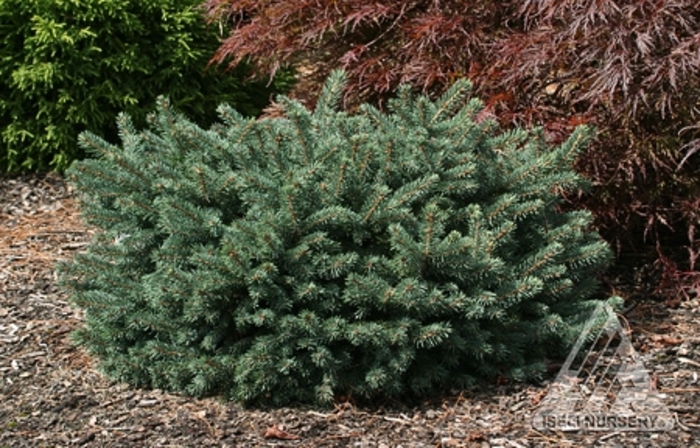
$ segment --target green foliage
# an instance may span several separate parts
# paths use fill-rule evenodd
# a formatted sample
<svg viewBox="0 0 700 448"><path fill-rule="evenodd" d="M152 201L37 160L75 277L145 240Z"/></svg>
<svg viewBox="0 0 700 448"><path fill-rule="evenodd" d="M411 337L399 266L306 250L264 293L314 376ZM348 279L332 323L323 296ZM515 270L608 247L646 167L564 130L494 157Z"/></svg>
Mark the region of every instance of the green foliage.
<svg viewBox="0 0 700 448"><path fill-rule="evenodd" d="M162 98L149 130L138 132L125 114L119 117L122 146L111 145L89 132L81 135L81 145L99 157L77 163L70 169L88 223L102 229L87 251L62 267L62 282L87 318L76 338L100 358L103 370L119 381L195 394L221 393L246 403L328 402L338 393L370 398L384 395L421 394L500 376L520 380L539 376L546 356L559 355L576 336L594 303L595 275L610 256L609 249L589 227L592 217L585 211L558 212L559 193L583 186L571 165L590 132L580 127L562 146L548 148L539 130L498 133L494 121L478 120L481 102L469 98L470 84L460 80L435 103L403 86L385 113L365 104L353 115L335 108L344 85L344 73L336 72L329 78L314 113L288 98L280 98L285 117L252 120L223 105L219 110L223 122L206 131L175 112Z"/></svg>
<svg viewBox="0 0 700 448"><path fill-rule="evenodd" d="M226 74L213 68L207 69L207 63L219 42L216 29L207 27L195 0L1 0L0 6L0 170L5 171L43 170L48 168L63 170L76 158L81 156L76 139L80 131L89 130L117 140L114 116L125 110L140 124L159 94L168 94L179 108L207 125L216 119L213 112L219 103L228 102L246 114L256 114L266 105L274 88L261 84L243 86L243 67Z"/></svg>

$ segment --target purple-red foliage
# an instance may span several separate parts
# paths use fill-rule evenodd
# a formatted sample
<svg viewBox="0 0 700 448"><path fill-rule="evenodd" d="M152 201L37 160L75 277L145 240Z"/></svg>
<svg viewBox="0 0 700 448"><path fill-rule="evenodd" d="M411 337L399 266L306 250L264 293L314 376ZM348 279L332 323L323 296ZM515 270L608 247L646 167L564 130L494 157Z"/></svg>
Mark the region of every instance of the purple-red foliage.
<svg viewBox="0 0 700 448"><path fill-rule="evenodd" d="M500 1L424 0L208 0L205 4L210 19L230 31L212 61L234 66L245 58L262 74L272 75L283 65L294 64L310 71L312 81L320 82L334 67L346 69L350 82L345 99L351 104L363 101L379 102L400 83L407 82L426 92L437 94L459 77L469 77L490 112L506 124L543 125L553 140L561 139L580 123L596 124L600 134L580 161L580 169L594 182L592 193L572 200L593 210L602 233L624 255L640 256L639 263L656 261L668 278L672 275L681 280L680 286L687 286L688 278L696 278L700 244L695 232L700 216L700 178L698 174L700 141L700 4L695 0L504 0Z"/></svg>

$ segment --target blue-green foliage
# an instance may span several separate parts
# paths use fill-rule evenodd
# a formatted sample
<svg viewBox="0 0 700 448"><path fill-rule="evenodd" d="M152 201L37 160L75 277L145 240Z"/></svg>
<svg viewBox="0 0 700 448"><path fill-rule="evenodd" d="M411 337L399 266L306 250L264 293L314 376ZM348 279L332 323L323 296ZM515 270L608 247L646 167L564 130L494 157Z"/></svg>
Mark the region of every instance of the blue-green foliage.
<svg viewBox="0 0 700 448"><path fill-rule="evenodd" d="M77 157L82 156L77 144L77 135L86 129L116 140L115 115L125 110L140 124L159 94L168 94L178 108L196 118L200 124L209 125L216 118L213 112L219 103L228 102L246 114L255 115L269 102L269 94L282 86L243 85L244 71L226 73L206 65L219 44L218 29L207 27L195 0L1 0L0 6L0 172L54 169L63 170Z"/></svg>
<svg viewBox="0 0 700 448"><path fill-rule="evenodd" d="M498 376L524 380L541 374L545 356L562 353L595 303L596 274L610 257L609 249L590 228L591 216L585 211L558 212L559 193L582 187L582 181L570 166L590 132L581 127L561 147L548 148L538 130L499 133L495 121L476 121L481 102L469 98L470 83L461 80L435 103L402 87L385 114L368 105L351 115L335 108L344 84L343 73L332 74L314 112L289 99L279 98L287 117L258 120L246 118L226 105L218 109L223 122L208 131L196 126L161 100L149 131L137 131L125 114L119 118L122 146L111 145L90 133L82 134L81 145L99 157L75 164L69 172L81 196L85 219L102 230L87 252L63 267L63 278L74 303L86 311L86 321L76 338L100 359L103 370L120 381L195 394L222 393L241 402L328 402L338 393L372 398L383 395L421 394L445 388L458 388Z"/></svg>

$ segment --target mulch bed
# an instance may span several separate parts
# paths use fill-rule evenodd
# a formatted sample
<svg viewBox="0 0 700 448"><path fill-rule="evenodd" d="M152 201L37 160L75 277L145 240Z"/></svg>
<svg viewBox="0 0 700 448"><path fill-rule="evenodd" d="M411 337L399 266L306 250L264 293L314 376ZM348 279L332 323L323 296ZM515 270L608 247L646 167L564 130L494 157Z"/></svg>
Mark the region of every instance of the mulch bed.
<svg viewBox="0 0 700 448"><path fill-rule="evenodd" d="M595 432L543 432L533 429L531 420L543 395L549 390L553 377L539 385L502 385L460 392L417 405L384 402L368 409L352 403L338 403L331 410L302 407L275 409L247 409L215 398L198 399L160 391L136 389L110 381L94 369L95 361L81 348L71 344L70 332L81 324L81 312L71 307L64 293L57 289L54 264L85 248L92 234L81 222L70 190L59 175L0 178L0 447L211 447L471 447L650 446L659 447L700 446L700 300L696 297L680 301L675 309L651 298L640 300L626 318L632 330L631 338L676 421L673 429L665 432L619 431Z"/></svg>

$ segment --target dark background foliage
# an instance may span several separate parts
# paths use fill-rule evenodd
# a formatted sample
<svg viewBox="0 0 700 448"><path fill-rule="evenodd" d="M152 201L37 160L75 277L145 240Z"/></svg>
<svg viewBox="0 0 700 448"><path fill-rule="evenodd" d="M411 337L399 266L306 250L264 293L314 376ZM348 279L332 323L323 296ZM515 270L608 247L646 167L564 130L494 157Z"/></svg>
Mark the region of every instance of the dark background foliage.
<svg viewBox="0 0 700 448"><path fill-rule="evenodd" d="M246 114L257 114L269 101L271 93L278 91L282 83L270 86L265 83L243 84L245 69L241 64L226 73L217 67L207 67L207 62L219 43L219 29L208 27L195 0L107 0L98 2L87 0L3 0L0 4L0 168L2 172L54 170L62 171L75 159L83 156L77 145L77 135L87 129L115 141L116 137L115 118L119 112L126 111L140 124L152 108L158 95L167 94L180 109L190 114L203 125L213 122L216 108L222 102L230 103Z"/></svg>
<svg viewBox="0 0 700 448"><path fill-rule="evenodd" d="M212 59L217 63L234 65L248 58L261 76L272 75L287 64L299 64L312 84L337 66L347 70L350 80L345 100L353 105L365 99L382 105L387 93L402 81L410 83L429 93L438 94L456 78L469 77L488 106L486 111L508 125L542 124L553 141L561 141L577 124L588 123L598 127L598 137L579 161L579 170L592 180L594 187L589 195L569 198L574 206L584 206L594 211L598 227L616 249L626 272L645 265L657 271L656 288L673 286L683 292L695 287L697 257L700 247L695 237L700 187L696 152L700 146L698 116L700 49L700 5L693 0L515 0L478 2L417 0L391 0L367 2L363 0L208 0L205 4L210 20L231 31ZM296 95L312 101L306 87Z"/></svg>

